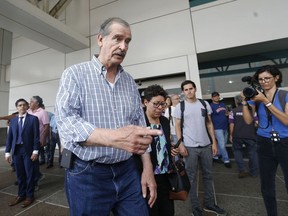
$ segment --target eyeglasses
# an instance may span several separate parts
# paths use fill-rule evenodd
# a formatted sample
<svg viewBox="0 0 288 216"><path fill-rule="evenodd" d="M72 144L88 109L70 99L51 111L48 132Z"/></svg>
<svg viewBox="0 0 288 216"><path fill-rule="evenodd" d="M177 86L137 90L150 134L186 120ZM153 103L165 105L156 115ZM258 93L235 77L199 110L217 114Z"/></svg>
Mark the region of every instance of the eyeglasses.
<svg viewBox="0 0 288 216"><path fill-rule="evenodd" d="M271 78L274 78L272 77L265 77L263 78L258 78L258 82L269 82Z"/></svg>
<svg viewBox="0 0 288 216"><path fill-rule="evenodd" d="M162 108L164 108L168 105L167 104L166 102L156 102L148 101L152 103L153 103L153 107L156 108L157 108L161 105Z"/></svg>

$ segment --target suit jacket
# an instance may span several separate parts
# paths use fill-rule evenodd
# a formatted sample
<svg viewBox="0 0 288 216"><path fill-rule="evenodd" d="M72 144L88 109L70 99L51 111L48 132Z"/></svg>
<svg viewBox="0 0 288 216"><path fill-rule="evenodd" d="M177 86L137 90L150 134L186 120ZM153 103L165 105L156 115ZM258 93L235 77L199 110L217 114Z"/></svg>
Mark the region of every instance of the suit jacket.
<svg viewBox="0 0 288 216"><path fill-rule="evenodd" d="M31 154L35 150L39 150L40 145L39 130L39 121L37 117L29 114L27 112L26 117L23 126L21 135L22 137L23 146L24 146L26 153L33 155ZM18 126L19 116L18 116L11 119L8 133L6 141L6 148L5 153L10 153L12 149L12 155L14 154L18 133Z"/></svg>

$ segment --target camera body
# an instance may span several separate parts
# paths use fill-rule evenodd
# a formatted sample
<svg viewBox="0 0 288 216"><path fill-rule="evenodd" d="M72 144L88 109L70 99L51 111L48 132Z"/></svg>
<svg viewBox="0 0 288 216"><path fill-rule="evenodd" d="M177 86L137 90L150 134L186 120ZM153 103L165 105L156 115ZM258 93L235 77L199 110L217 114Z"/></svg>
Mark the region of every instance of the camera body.
<svg viewBox="0 0 288 216"><path fill-rule="evenodd" d="M249 76L246 76L242 78L242 82L246 82L251 85L249 86L244 88L243 91L243 95L245 96L246 100L250 100L252 98L256 95L258 94L257 90L263 93L264 95L264 91L261 87L260 84L256 80Z"/></svg>

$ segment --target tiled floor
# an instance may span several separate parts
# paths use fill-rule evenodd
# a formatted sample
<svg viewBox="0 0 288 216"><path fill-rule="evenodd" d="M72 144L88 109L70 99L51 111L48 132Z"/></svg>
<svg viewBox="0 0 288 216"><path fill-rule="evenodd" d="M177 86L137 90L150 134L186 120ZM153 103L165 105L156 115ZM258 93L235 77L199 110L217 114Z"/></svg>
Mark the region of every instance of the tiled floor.
<svg viewBox="0 0 288 216"><path fill-rule="evenodd" d="M4 159L4 148L0 147L0 200L1 206L0 211L0 215L7 216L13 215L22 216L32 216L36 215L47 216L69 216L69 210L64 190L64 169L59 168L57 162L55 162L55 166L50 169L45 169L45 165L41 166L41 170L45 177L40 184L40 190L35 193L36 202L26 209L22 209L20 205L9 207L8 203L14 198L17 193L17 186L12 185L16 179L16 178L9 165ZM217 203L221 207L225 208L229 216L264 216L266 215L263 202L260 191L259 178L252 178L250 177L239 180L235 162L232 161L233 168L229 169L220 164L214 164L214 179ZM288 197L282 175L281 171L279 171L276 179L279 216L288 216ZM189 200L185 202L179 201L175 201L176 212L175 216L192 216ZM200 200L203 196L203 191L202 182L200 179L199 190L199 194ZM215 214L208 214L204 212L203 216L211 216Z"/></svg>

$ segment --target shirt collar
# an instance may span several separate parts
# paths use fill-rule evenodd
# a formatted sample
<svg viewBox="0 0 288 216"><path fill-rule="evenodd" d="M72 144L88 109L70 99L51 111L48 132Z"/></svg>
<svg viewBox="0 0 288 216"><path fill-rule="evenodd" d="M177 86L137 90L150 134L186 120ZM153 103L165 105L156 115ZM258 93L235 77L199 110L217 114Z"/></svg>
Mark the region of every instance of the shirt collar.
<svg viewBox="0 0 288 216"><path fill-rule="evenodd" d="M95 67L97 72L100 74L102 74L105 78L106 76L107 71L104 65L99 61L98 56L97 54L93 56L92 61L92 62L98 66ZM120 64L118 67L117 76L125 70L123 68ZM100 69L100 70L98 69L99 67Z"/></svg>
<svg viewBox="0 0 288 216"><path fill-rule="evenodd" d="M26 118L27 112L21 116L20 115L19 113L19 118L22 117Z"/></svg>
<svg viewBox="0 0 288 216"><path fill-rule="evenodd" d="M30 109L31 113L35 113L38 112L44 108L39 107L39 108L34 110Z"/></svg>

